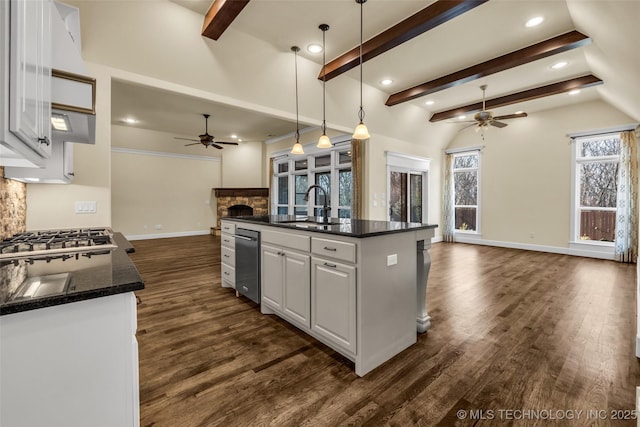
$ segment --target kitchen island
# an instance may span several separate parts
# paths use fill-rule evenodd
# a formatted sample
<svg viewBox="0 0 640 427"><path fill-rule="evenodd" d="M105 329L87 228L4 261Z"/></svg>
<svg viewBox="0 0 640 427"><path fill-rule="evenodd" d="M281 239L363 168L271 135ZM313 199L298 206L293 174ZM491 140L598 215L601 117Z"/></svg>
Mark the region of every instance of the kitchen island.
<svg viewBox="0 0 640 427"><path fill-rule="evenodd" d="M260 307L263 314L275 314L332 348L354 362L356 375L363 376L416 342L418 332L424 332L430 327L430 318L425 308L426 291L430 260L428 253L436 225L380 221L331 219L328 224L322 218L285 216L224 217L221 224L222 264L222 285L243 293L242 285L235 280L239 273L236 268L242 257L236 250L237 241L245 238L237 233L239 229L259 232L260 286Z"/></svg>
<svg viewBox="0 0 640 427"><path fill-rule="evenodd" d="M13 252L13 244L3 246L11 257L0 258L0 395L0 426L14 426L109 427L113 426L134 427L139 425L138 355L136 336L136 299L133 292L144 288L143 282L128 254L134 249L121 234L108 231L108 243L88 246L83 252L70 253L60 249L32 256Z"/></svg>

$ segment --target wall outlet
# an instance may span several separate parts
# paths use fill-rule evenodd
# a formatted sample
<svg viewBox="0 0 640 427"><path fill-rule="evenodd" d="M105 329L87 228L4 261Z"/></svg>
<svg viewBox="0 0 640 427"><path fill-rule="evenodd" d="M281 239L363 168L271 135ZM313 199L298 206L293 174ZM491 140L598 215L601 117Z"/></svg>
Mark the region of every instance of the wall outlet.
<svg viewBox="0 0 640 427"><path fill-rule="evenodd" d="M398 263L398 259L397 254L392 254L387 256L387 266L390 266L395 265Z"/></svg>
<svg viewBox="0 0 640 427"><path fill-rule="evenodd" d="M530 232L530 238L533 239L535 238L535 234L534 232Z"/></svg>
<svg viewBox="0 0 640 427"><path fill-rule="evenodd" d="M156 224L155 227L156 230L161 230L163 229L163 225L161 224Z"/></svg>
<svg viewBox="0 0 640 427"><path fill-rule="evenodd" d="M77 214L89 214L96 213L97 211L97 202L95 201L76 201L74 206L76 215Z"/></svg>

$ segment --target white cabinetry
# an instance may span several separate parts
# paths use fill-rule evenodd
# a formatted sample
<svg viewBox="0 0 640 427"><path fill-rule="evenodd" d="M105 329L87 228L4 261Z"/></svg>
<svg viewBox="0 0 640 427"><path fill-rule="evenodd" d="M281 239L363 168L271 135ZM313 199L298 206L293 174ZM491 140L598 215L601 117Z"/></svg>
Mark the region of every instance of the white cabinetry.
<svg viewBox="0 0 640 427"><path fill-rule="evenodd" d="M350 353L356 354L356 268L353 266L335 262L331 260L313 257L311 261L312 271L311 278L311 316L312 322L311 329L318 334Z"/></svg>
<svg viewBox="0 0 640 427"><path fill-rule="evenodd" d="M0 382L0 426L95 427L139 427L139 399L138 352L135 332L137 327L135 295L131 292L6 315L0 317L0 370L2 374Z"/></svg>
<svg viewBox="0 0 640 427"><path fill-rule="evenodd" d="M235 289L236 276L235 271L235 239L233 235L235 232L235 225L224 221L221 224L221 278L222 286Z"/></svg>
<svg viewBox="0 0 640 427"><path fill-rule="evenodd" d="M0 151L0 161L3 165L24 166L30 164L20 162L26 161L39 166L51 155L51 52L51 22L52 0L11 0L0 2L0 19L2 23L2 45L0 49L0 73L2 112L0 123L0 142L3 147Z"/></svg>
<svg viewBox="0 0 640 427"><path fill-rule="evenodd" d="M263 243L261 251L262 273L262 303L292 321L307 328L311 328L310 311L310 257L308 253L301 253L289 248L306 249L308 252L309 244L309 237L269 231L262 232Z"/></svg>

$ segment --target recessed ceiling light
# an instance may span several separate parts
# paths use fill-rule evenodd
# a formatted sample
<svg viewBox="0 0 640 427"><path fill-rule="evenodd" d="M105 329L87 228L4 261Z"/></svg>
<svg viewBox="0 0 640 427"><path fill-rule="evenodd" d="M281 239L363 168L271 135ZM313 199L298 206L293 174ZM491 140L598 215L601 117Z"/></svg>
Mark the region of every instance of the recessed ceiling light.
<svg viewBox="0 0 640 427"><path fill-rule="evenodd" d="M427 100L426 102L425 100L425 105L432 105L436 102L432 100Z"/></svg>
<svg viewBox="0 0 640 427"><path fill-rule="evenodd" d="M238 139L238 142L243 142L243 140L242 139Z"/></svg>
<svg viewBox="0 0 640 427"><path fill-rule="evenodd" d="M314 54L321 53L323 49L322 46L322 45L314 43L307 45L307 51Z"/></svg>
<svg viewBox="0 0 640 427"><path fill-rule="evenodd" d="M125 123L130 124L134 124L138 122L139 121L131 117L127 117L122 120Z"/></svg>
<svg viewBox="0 0 640 427"><path fill-rule="evenodd" d="M540 25L544 20L544 18L540 16L538 16L528 20L525 25L528 28L534 27Z"/></svg>
<svg viewBox="0 0 640 427"><path fill-rule="evenodd" d="M523 111L516 111L515 114L522 114L525 112Z"/></svg>
<svg viewBox="0 0 640 427"><path fill-rule="evenodd" d="M392 84L393 82L393 80L388 78L380 81L380 83L384 86L388 86Z"/></svg>
<svg viewBox="0 0 640 427"><path fill-rule="evenodd" d="M576 95L580 93L582 91L579 89L575 89L570 91L567 93L570 95Z"/></svg>
<svg viewBox="0 0 640 427"><path fill-rule="evenodd" d="M232 133L231 138L235 139L238 138L237 134L233 134Z"/></svg>
<svg viewBox="0 0 640 427"><path fill-rule="evenodd" d="M552 69L559 69L563 68L568 65L568 62L566 61L561 61L556 63L551 66Z"/></svg>
<svg viewBox="0 0 640 427"><path fill-rule="evenodd" d="M466 115L461 115L457 117L459 119L457 120L462 120L466 119Z"/></svg>

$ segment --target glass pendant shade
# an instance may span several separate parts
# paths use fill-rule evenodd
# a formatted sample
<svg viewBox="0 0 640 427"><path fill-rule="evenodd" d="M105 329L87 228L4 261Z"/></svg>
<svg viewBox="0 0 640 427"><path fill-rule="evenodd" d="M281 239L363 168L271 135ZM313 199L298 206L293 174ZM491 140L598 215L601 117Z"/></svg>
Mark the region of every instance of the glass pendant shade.
<svg viewBox="0 0 640 427"><path fill-rule="evenodd" d="M304 154L304 151L302 145L298 142L296 142L293 146L291 152L291 154Z"/></svg>
<svg viewBox="0 0 640 427"><path fill-rule="evenodd" d="M323 134L319 139L318 141L317 148L332 148L332 145L329 137L325 134Z"/></svg>
<svg viewBox="0 0 640 427"><path fill-rule="evenodd" d="M363 122L360 122L355 129L354 134L353 132L352 138L358 140L362 140L369 139L370 135L366 126Z"/></svg>

